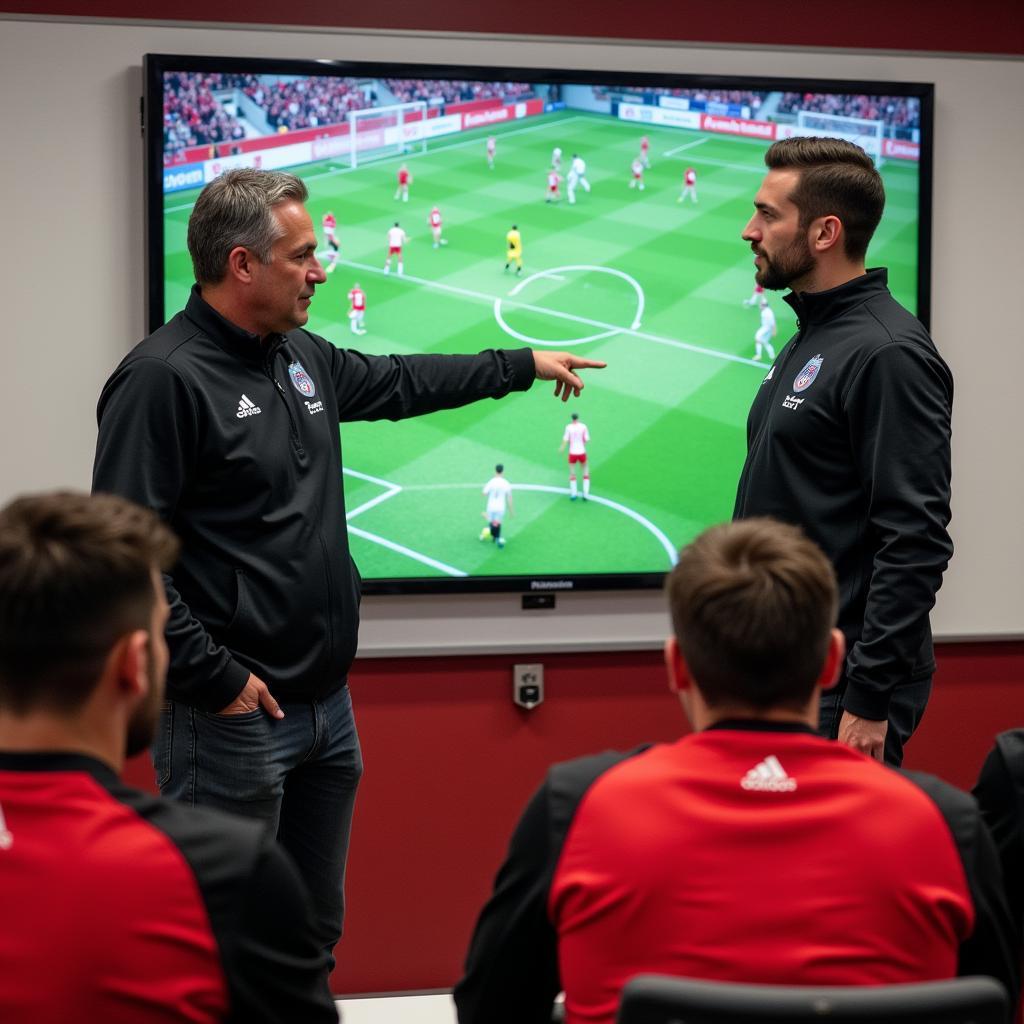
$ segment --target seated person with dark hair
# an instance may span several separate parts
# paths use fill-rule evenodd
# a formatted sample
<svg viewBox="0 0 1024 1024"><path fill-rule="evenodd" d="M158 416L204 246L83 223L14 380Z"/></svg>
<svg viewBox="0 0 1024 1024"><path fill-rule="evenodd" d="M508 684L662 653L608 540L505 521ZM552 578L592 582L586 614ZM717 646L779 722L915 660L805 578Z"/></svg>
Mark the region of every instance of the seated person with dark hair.
<svg viewBox="0 0 1024 1024"><path fill-rule="evenodd" d="M455 998L461 1024L539 1024L550 1020L553 999L564 988L567 1024L612 1024L624 982L646 972L722 981L817 985L871 985L951 978L960 974L992 974L1016 996L1017 972L995 849L971 797L931 777L904 775L846 746L816 735L819 691L835 682L844 654L843 636L836 628L837 589L833 569L819 549L796 528L761 518L712 528L683 550L667 584L674 634L665 644L669 681L695 731L676 742L623 754L609 753L556 765L528 804L476 929Z"/></svg>
<svg viewBox="0 0 1024 1024"><path fill-rule="evenodd" d="M327 986L327 955L313 939L309 902L300 878L263 823L169 802L125 786L117 777L125 759L149 745L162 701L168 654L164 633L168 609L160 574L176 557L177 541L154 514L120 498L63 493L18 499L0 511L0 965L0 1021L44 1024L69 1021L139 1024L161 1021L336 1024L338 1017Z"/></svg>
<svg viewBox="0 0 1024 1024"><path fill-rule="evenodd" d="M1001 859L1008 903L1019 941L1024 937L1024 729L1014 729L999 734L983 766L973 793L994 839Z"/></svg>

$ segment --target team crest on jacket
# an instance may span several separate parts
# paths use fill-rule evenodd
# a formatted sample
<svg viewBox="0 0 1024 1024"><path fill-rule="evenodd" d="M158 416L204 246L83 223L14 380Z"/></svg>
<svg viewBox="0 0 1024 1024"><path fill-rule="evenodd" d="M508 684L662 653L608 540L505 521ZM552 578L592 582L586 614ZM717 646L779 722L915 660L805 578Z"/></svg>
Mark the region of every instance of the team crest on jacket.
<svg viewBox="0 0 1024 1024"><path fill-rule="evenodd" d="M314 383L300 362L294 361L288 367L288 372L291 380L296 389L307 398L311 398L315 396L316 391Z"/></svg>
<svg viewBox="0 0 1024 1024"><path fill-rule="evenodd" d="M801 392L807 389L813 383L817 376L823 361L822 355L818 354L807 362L800 372L796 376L793 383L793 390L796 392Z"/></svg>

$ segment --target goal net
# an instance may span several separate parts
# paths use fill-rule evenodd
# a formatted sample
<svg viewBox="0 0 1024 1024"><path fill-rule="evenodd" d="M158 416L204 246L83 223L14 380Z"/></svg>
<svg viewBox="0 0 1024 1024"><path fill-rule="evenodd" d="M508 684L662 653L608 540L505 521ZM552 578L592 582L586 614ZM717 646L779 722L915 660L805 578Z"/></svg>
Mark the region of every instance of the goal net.
<svg viewBox="0 0 1024 1024"><path fill-rule="evenodd" d="M797 120L794 132L795 135L841 138L859 146L872 157L877 168L883 165L883 148L884 122L877 120L800 110L797 114Z"/></svg>
<svg viewBox="0 0 1024 1024"><path fill-rule="evenodd" d="M424 100L367 109L349 111L348 118L350 137L350 161L353 168L372 160L392 155L426 151L426 132L427 104Z"/></svg>

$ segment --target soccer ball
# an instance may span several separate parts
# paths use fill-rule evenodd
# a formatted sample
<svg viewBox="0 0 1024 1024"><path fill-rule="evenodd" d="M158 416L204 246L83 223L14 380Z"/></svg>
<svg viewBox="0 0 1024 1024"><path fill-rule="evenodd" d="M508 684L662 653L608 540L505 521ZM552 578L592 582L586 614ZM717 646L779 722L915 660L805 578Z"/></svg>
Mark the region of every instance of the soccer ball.
<svg viewBox="0 0 1024 1024"><path fill-rule="evenodd" d="M479 537L480 541L486 540L490 535L490 528L486 526L481 530Z"/></svg>

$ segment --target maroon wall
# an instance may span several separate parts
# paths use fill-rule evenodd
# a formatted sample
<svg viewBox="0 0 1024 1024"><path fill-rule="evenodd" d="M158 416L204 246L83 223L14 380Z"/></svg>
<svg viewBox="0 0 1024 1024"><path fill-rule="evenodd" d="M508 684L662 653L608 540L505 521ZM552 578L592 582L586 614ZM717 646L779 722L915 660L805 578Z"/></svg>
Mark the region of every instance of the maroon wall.
<svg viewBox="0 0 1024 1024"><path fill-rule="evenodd" d="M854 4L795 2L767 3L762 0L720 0L712 4L654 2L631 4L615 0L593 0L585 6L542 0L523 0L509 4L479 2L475 0L394 0L383 6L363 3L326 4L312 0L294 0L285 7L274 0L252 0L242 7L220 0L179 0L174 4L157 4L141 9L136 0L8 0L1 9L14 13L255 24L475 32L622 39L679 40L726 44L789 45L989 53L1024 54L1024 5L1018 0L977 0L968 9L958 0L862 0Z"/></svg>
<svg viewBox="0 0 1024 1024"><path fill-rule="evenodd" d="M516 818L550 762L607 748L627 749L648 740L670 740L685 730L682 713L666 689L658 652L612 654L545 655L365 661L358 663L351 680L367 769L357 804L348 886L349 916L332 986L344 993L447 987L456 979L475 915L489 887ZM1023 643L942 645L932 703L921 729L908 746L907 766L935 773L965 788L971 785L996 732L1024 722L1024 647ZM533 712L522 712L510 703L512 661L541 661L545 666L547 701ZM152 773L146 761L136 760L127 773L133 781L151 787Z"/></svg>

